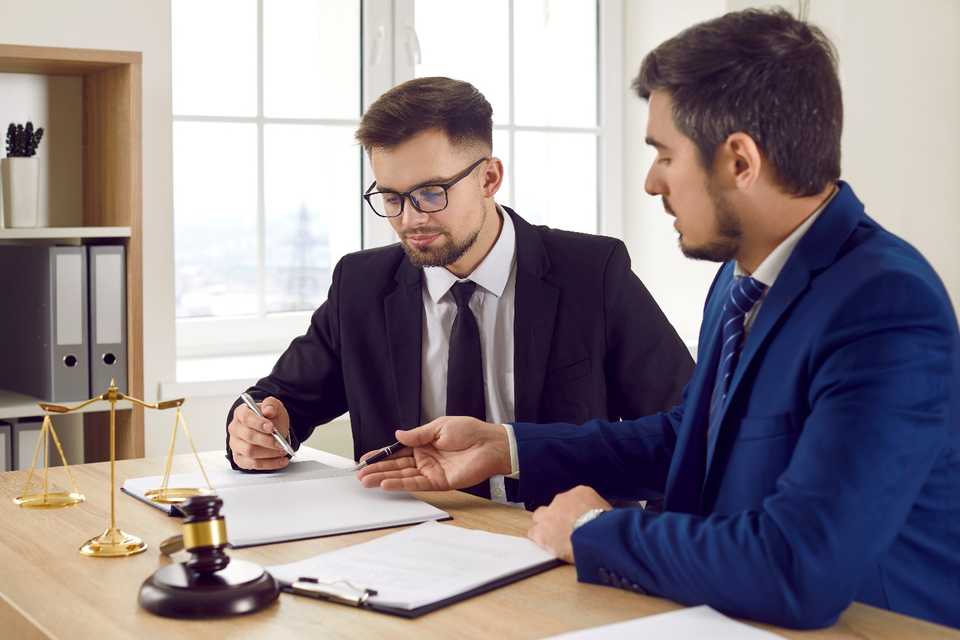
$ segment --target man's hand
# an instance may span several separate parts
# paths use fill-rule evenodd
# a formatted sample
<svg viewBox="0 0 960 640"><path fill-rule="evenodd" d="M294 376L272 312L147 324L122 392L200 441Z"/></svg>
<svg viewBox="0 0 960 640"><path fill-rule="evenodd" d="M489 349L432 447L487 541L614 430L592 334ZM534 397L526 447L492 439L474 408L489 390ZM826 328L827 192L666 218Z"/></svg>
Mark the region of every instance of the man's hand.
<svg viewBox="0 0 960 640"><path fill-rule="evenodd" d="M240 404L234 411L233 417L228 427L230 449L233 453L234 460L239 467L250 470L278 470L286 467L289 463L289 459L271 434L275 430L289 440L290 421L288 413L281 401L273 397L268 397L258 404L266 419L261 419L244 404Z"/></svg>
<svg viewBox="0 0 960 640"><path fill-rule="evenodd" d="M423 426L408 431L396 430L396 439L407 447L388 459L368 466L360 470L357 475L365 487L380 487L386 490L399 490L414 491L459 489L472 486L498 474L509 474L511 470L509 446L505 428L501 425L488 423L469 417L441 417ZM374 453L370 451L364 458Z"/></svg>
<svg viewBox="0 0 960 640"><path fill-rule="evenodd" d="M560 559L570 563L574 562L571 538L574 523L582 515L593 508L612 509L611 505L591 488L582 485L556 496L548 507L540 507L533 514L534 525L528 532L528 537L542 547L553 553Z"/></svg>

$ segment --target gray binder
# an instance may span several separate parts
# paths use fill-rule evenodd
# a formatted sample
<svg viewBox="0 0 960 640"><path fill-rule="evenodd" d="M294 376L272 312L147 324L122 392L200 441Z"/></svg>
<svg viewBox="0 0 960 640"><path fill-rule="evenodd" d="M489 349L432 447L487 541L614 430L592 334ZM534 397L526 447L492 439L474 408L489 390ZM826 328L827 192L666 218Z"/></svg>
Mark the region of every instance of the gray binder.
<svg viewBox="0 0 960 640"><path fill-rule="evenodd" d="M13 246L0 246L0 288L5 310L0 316L0 353L5 361L0 370L0 387L48 401L65 402L87 399L89 391L87 308L87 248L80 246Z"/></svg>
<svg viewBox="0 0 960 640"><path fill-rule="evenodd" d="M37 445L40 439L42 428L42 421L38 418L19 419L12 427L14 457L13 462L16 470L25 470L30 468L35 454L37 454L36 464L38 469L43 465L44 451L37 451ZM49 467L59 466L60 459L51 441L49 453Z"/></svg>
<svg viewBox="0 0 960 640"><path fill-rule="evenodd" d="M0 421L0 471L9 471L13 470L13 442L12 425L8 422Z"/></svg>
<svg viewBox="0 0 960 640"><path fill-rule="evenodd" d="M125 254L123 246L88 246L89 288L89 328L90 397L104 393L113 379L122 393L127 391L126 301L125 270Z"/></svg>

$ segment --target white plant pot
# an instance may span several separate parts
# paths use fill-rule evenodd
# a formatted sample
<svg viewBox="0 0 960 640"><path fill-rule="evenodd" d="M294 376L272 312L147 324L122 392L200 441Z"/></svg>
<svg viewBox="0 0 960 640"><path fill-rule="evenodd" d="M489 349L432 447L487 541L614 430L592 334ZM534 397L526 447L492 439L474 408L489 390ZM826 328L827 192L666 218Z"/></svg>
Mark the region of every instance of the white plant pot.
<svg viewBox="0 0 960 640"><path fill-rule="evenodd" d="M39 192L39 172L38 159L34 157L25 158L21 157L0 159L0 175L2 181L4 221L6 227L14 228L19 227L34 227L38 226Z"/></svg>

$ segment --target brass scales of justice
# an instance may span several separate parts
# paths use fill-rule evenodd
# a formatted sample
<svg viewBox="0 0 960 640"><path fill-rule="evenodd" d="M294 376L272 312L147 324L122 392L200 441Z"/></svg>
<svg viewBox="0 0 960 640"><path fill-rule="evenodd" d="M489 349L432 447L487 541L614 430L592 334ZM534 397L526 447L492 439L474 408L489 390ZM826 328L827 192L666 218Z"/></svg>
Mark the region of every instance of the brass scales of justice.
<svg viewBox="0 0 960 640"><path fill-rule="evenodd" d="M79 550L82 555L94 557L126 557L145 551L148 545L137 537L121 530L116 524L116 479L115 474L116 452L116 402L126 400L147 409L164 410L176 407L176 418L172 430L161 486L144 493L148 499L165 504L178 504L194 496L215 492L204 469L181 411L184 398L148 403L120 392L113 379L106 392L71 407L49 403L37 403L46 412L26 482L20 496L14 498L13 502L23 508L42 509L64 508L77 505L86 499L80 492L69 466L50 414L70 414L99 401L109 402L110 474L110 522L108 528L82 545ZM196 488L172 488L168 486L178 427L182 427L207 485L207 490ZM50 491L48 482L49 466L49 444L51 437L71 484L72 491ZM43 449L42 492L29 493L41 449Z"/></svg>

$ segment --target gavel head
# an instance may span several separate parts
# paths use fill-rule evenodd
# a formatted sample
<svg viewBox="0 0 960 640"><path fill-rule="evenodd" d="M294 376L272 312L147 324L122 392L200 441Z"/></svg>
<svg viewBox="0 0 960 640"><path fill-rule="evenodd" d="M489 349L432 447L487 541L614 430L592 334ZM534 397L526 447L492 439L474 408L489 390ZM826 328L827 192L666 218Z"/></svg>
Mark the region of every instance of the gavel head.
<svg viewBox="0 0 960 640"><path fill-rule="evenodd" d="M178 506L186 515L182 528L184 549L191 554L191 558L185 563L187 568L199 574L210 574L223 569L230 563L230 557L224 552L229 543L227 538L225 519L219 514L223 501L217 495L201 495L192 497Z"/></svg>

